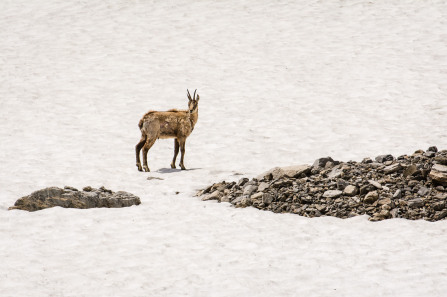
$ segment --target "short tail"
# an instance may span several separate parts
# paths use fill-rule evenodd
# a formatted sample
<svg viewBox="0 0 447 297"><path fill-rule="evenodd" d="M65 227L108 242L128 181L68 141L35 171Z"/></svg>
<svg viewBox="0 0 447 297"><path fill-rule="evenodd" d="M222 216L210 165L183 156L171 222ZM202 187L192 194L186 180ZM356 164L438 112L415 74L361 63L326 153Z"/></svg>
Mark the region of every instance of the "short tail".
<svg viewBox="0 0 447 297"><path fill-rule="evenodd" d="M138 126L140 129L141 130L143 126L144 120L144 118L143 118L139 121Z"/></svg>

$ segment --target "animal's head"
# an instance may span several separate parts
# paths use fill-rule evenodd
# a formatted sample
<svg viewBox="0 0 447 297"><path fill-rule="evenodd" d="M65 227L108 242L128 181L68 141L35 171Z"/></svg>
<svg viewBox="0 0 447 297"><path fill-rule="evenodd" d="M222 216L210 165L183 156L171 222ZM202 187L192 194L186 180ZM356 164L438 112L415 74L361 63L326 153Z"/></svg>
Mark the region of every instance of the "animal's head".
<svg viewBox="0 0 447 297"><path fill-rule="evenodd" d="M188 107L189 113L193 113L198 111L198 103L200 98L198 94L196 99L196 91L197 91L196 89L192 98L191 98L188 88L187 90L187 96L189 100L188 105Z"/></svg>

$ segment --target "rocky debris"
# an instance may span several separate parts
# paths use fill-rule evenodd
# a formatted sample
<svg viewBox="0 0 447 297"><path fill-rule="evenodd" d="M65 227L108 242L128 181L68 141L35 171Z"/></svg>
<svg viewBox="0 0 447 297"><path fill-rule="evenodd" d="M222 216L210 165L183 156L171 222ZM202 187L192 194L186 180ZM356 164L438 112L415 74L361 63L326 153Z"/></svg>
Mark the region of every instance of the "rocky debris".
<svg viewBox="0 0 447 297"><path fill-rule="evenodd" d="M51 187L36 191L27 196L22 197L15 202L14 206L8 209L18 209L30 211L35 211L57 206L65 208L77 208L81 209L107 207L105 208L112 208L126 207L141 204L140 198L130 193L121 191L115 192L112 191L103 187L96 189L89 186L83 188L83 192L71 187L67 186L63 188Z"/></svg>
<svg viewBox="0 0 447 297"><path fill-rule="evenodd" d="M202 200L216 200L220 202L228 202L237 207L245 207L250 206L279 213L293 213L308 217L331 216L342 218L347 218L359 215L369 215L371 221L376 221L394 218L402 218L414 220L423 219L430 221L443 220L447 218L447 150L438 151L437 147L430 147L427 151L419 150L412 154L395 157L388 154L379 156L375 158L366 158L359 162L338 162L329 157L317 159L312 166L306 165L274 168L252 179L243 178L236 182L224 182L217 183L196 193Z"/></svg>

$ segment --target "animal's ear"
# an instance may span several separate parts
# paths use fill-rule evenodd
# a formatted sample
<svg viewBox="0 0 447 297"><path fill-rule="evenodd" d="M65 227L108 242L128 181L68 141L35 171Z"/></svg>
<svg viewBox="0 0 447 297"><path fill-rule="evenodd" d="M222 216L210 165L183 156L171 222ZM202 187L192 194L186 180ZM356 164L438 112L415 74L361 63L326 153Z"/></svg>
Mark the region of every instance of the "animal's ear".
<svg viewBox="0 0 447 297"><path fill-rule="evenodd" d="M200 98L199 95L200 94L197 94L197 98L196 101L198 102Z"/></svg>

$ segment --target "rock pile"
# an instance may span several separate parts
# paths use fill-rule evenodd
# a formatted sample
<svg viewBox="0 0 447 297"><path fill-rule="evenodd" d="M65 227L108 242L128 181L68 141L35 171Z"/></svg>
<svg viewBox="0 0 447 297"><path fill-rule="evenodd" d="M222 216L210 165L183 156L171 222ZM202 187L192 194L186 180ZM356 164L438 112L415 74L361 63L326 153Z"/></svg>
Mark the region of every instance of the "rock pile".
<svg viewBox="0 0 447 297"><path fill-rule="evenodd" d="M236 182L220 182L196 193L204 200L216 200L220 202L228 202L237 207L245 207L250 206L279 213L293 213L308 217L331 216L346 218L365 214L370 216L370 220L375 221L393 218L402 218L414 220L423 219L430 221L437 221L447 218L447 150L438 151L436 147L430 147L427 151L419 150L410 156L404 155L396 158L389 154L377 156L374 160L366 158L361 162L344 162L334 161L331 157L317 159L312 166L308 165L274 168L254 179L243 178Z"/></svg>
<svg viewBox="0 0 447 297"><path fill-rule="evenodd" d="M21 198L16 201L14 206L8 209L18 209L30 211L35 211L57 206L68 208L81 208L79 209L106 207L111 208L126 207L141 204L140 198L130 193L121 191L114 192L103 187L97 189L87 186L80 191L72 187L65 186L64 188L52 187L47 188L36 191L29 195Z"/></svg>

